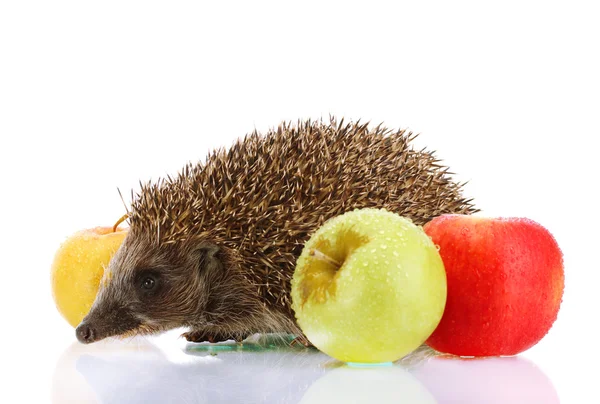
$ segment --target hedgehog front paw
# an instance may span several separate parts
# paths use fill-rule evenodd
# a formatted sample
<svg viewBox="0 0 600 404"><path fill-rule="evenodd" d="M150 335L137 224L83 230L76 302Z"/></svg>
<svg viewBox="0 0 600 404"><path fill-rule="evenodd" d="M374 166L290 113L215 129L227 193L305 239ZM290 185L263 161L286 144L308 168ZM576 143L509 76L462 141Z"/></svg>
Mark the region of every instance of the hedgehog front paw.
<svg viewBox="0 0 600 404"><path fill-rule="evenodd" d="M208 333L204 330L193 330L184 333L180 335L190 342L208 342L212 343L216 342L213 334Z"/></svg>
<svg viewBox="0 0 600 404"><path fill-rule="evenodd" d="M290 342L290 346L294 346L298 344L302 345L307 348L314 347L314 346L303 333L299 335Z"/></svg>
<svg viewBox="0 0 600 404"><path fill-rule="evenodd" d="M221 342L229 340L234 340L237 342L243 341L244 337L240 336L226 335L222 333L216 332L210 332L206 330L193 330L180 335L190 342L207 342L214 343Z"/></svg>

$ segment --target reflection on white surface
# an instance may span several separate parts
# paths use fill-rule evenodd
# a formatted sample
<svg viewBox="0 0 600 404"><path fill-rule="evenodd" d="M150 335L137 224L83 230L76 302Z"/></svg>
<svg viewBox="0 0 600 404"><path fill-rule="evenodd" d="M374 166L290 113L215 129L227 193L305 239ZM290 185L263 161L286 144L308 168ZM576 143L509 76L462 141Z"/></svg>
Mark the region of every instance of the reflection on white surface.
<svg viewBox="0 0 600 404"><path fill-rule="evenodd" d="M112 403L222 403L267 403L274 402L297 403L305 391L326 369L319 365L332 361L315 350L302 348L259 349L254 345L246 345L244 350L228 350L220 349L200 350L190 349L178 356L172 352L168 355L157 347L149 343L125 344L114 341L106 344L94 344L86 346L76 343L71 346L60 360L55 373L54 402L82 402L72 394L75 390L89 402ZM221 347L232 346L237 349L238 344L232 343ZM71 377L60 377L68 373Z"/></svg>
<svg viewBox="0 0 600 404"><path fill-rule="evenodd" d="M530 361L521 357L472 360L450 359L438 357L415 364L408 370L398 365L379 368L351 368L311 349L246 344L242 347L235 344L215 345L188 344L184 350L172 346L167 351L143 340L130 343L111 341L87 346L75 343L64 352L56 367L53 383L53 403L60 403L237 403L380 403L393 402L416 403L559 403L558 398L550 380Z"/></svg>
<svg viewBox="0 0 600 404"><path fill-rule="evenodd" d="M437 402L434 398L418 380L406 370L399 366L368 368L357 368L345 366L330 371L310 386L299 403L304 404L329 403L402 403L429 404Z"/></svg>
<svg viewBox="0 0 600 404"><path fill-rule="evenodd" d="M439 403L462 403L466 404L475 403L527 403L554 404L560 401L550 379L531 361L521 356L514 357L500 357L476 359L464 359L449 357L438 357L431 360L414 369L413 373L437 399Z"/></svg>

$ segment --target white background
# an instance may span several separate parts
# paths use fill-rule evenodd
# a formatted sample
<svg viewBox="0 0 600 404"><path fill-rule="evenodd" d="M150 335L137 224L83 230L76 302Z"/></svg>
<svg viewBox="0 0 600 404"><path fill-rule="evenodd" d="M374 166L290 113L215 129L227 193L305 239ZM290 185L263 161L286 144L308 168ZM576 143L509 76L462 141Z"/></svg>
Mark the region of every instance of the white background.
<svg viewBox="0 0 600 404"><path fill-rule="evenodd" d="M360 119L421 133L415 144L433 149L457 174L457 180L470 180L464 192L473 197L485 216L526 216L543 224L554 234L565 255L566 289L559 319L547 337L525 354L550 378L564 403L593 401L597 374L598 258L598 137L600 133L600 16L593 1L546 2L502 1L493 6L486 2L417 2L410 6L389 2L224 2L92 2L70 1L9 1L0 2L0 153L2 233L1 346L3 378L0 401L49 400L54 366L60 353L75 340L73 331L56 312L50 294L49 269L55 250L68 235L82 228L111 224L125 212L116 187L127 197L139 182L176 172L185 162L201 160L212 147L225 146L252 129L266 130L284 120L327 117L330 113L348 119Z"/></svg>

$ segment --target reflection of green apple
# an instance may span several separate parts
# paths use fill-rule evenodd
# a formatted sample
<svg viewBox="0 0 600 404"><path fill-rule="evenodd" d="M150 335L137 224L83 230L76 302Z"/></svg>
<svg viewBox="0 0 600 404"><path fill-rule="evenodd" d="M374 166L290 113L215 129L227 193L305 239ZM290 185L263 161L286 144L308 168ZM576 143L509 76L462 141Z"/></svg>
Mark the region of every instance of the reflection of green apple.
<svg viewBox="0 0 600 404"><path fill-rule="evenodd" d="M397 360L420 346L434 330L443 315L446 298L446 276L442 260L433 242L422 230L407 219L383 209L359 209L328 220L307 242L298 260L292 283L292 301L298 324L312 344L332 357L346 362L377 363Z"/></svg>
<svg viewBox="0 0 600 404"><path fill-rule="evenodd" d="M344 366L332 370L312 384L302 397L300 404L327 403L375 403L379 404L390 403L435 404L436 400L426 388L412 375L406 370L399 366L381 367L365 369Z"/></svg>

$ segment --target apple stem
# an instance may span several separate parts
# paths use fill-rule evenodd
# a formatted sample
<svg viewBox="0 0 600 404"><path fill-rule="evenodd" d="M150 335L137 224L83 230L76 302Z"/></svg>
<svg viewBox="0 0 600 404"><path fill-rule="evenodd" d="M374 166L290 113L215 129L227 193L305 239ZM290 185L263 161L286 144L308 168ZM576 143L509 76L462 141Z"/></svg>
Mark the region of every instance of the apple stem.
<svg viewBox="0 0 600 404"><path fill-rule="evenodd" d="M339 269L342 265L342 263L341 263L327 255L318 250L314 249L311 249L309 253L310 256L314 256L316 258L327 262L333 265L337 268Z"/></svg>
<svg viewBox="0 0 600 404"><path fill-rule="evenodd" d="M113 228L113 232L116 232L119 225L127 219L129 218L129 213L125 214L120 218L118 220L114 225Z"/></svg>

